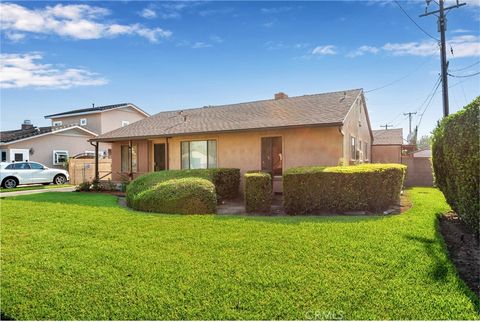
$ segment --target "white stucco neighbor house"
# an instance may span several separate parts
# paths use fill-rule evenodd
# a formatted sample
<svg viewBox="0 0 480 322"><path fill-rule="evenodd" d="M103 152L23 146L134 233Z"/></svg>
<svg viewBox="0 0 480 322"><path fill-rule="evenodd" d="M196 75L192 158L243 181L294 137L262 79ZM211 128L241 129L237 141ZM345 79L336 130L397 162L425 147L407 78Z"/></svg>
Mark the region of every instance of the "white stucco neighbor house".
<svg viewBox="0 0 480 322"><path fill-rule="evenodd" d="M49 167L62 167L68 158L82 154L93 154L95 149L88 141L98 135L130 124L148 117L148 114L130 102L112 105L102 106L73 110L45 116L45 118L51 120L51 126L43 127L37 127L27 120L22 124L20 129L3 131L0 132L0 162L34 161L42 163ZM111 154L111 144L102 144L98 153L107 156Z"/></svg>

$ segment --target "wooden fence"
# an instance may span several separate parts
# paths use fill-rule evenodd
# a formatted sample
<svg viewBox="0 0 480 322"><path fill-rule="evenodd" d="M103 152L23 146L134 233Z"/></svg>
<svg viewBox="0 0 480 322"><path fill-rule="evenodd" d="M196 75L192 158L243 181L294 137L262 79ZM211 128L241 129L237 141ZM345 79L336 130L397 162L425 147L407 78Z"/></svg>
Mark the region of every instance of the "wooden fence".
<svg viewBox="0 0 480 322"><path fill-rule="evenodd" d="M95 175L95 158L77 159L73 159L72 157L69 161L69 168L70 184L78 185L83 182L89 181L90 182L94 179ZM111 179L111 168L112 160L108 158L103 159L99 159L99 175L102 180L106 180Z"/></svg>

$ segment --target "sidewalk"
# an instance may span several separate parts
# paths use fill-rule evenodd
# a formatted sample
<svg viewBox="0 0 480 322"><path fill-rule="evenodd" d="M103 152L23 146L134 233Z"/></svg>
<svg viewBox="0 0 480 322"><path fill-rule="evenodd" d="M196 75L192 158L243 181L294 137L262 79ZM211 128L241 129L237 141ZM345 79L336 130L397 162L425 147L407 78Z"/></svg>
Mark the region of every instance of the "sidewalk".
<svg viewBox="0 0 480 322"><path fill-rule="evenodd" d="M49 192L71 192L75 190L75 187L64 187L60 188L55 188L43 189L33 190L15 191L0 193L0 197L7 197L23 195L34 194Z"/></svg>

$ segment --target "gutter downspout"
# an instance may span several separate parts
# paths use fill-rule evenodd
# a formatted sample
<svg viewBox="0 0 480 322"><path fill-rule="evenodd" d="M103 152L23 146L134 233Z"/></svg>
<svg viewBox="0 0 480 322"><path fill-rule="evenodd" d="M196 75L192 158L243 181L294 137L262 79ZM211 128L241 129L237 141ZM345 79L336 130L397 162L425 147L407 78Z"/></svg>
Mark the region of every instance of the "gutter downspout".
<svg viewBox="0 0 480 322"><path fill-rule="evenodd" d="M91 145L95 147L95 177L94 179L98 184L99 180L99 156L98 158L99 150L99 142L96 142L96 144L92 143L94 142L89 142Z"/></svg>
<svg viewBox="0 0 480 322"><path fill-rule="evenodd" d="M169 143L168 139L171 137L166 137L166 143L165 147L166 153L166 170L169 170Z"/></svg>

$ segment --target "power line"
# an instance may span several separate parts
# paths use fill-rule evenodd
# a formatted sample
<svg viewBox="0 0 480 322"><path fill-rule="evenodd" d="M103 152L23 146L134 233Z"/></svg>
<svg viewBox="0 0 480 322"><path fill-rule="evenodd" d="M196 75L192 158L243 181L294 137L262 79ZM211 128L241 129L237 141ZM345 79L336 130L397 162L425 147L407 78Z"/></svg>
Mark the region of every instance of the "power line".
<svg viewBox="0 0 480 322"><path fill-rule="evenodd" d="M454 8L458 8L462 6L466 5L466 3L461 3L457 0L455 5L450 6L445 8L445 0L439 0L438 3L435 1L440 9L428 12L428 6L431 2L431 0L426 0L427 6L424 14L420 15L420 17L426 17L424 16L434 15L438 17L438 27L440 34L440 50L441 66L442 88L442 93L443 111L444 117L449 115L448 83L448 71L447 73L448 63L446 53L446 37L447 21L445 15L445 11L448 11Z"/></svg>
<svg viewBox="0 0 480 322"><path fill-rule="evenodd" d="M449 76L459 78L464 78L471 77L475 76L480 75L480 72L477 72L472 74L466 75L455 75L448 73Z"/></svg>
<svg viewBox="0 0 480 322"><path fill-rule="evenodd" d="M438 89L441 82L438 82L437 86L436 86L434 91L425 107L425 108L421 114L420 117L419 121L417 125L417 130L420 125L422 120L425 113L432 101L437 92Z"/></svg>
<svg viewBox="0 0 480 322"><path fill-rule="evenodd" d="M403 12L417 27L418 28L424 33L431 38L437 41L439 41L440 40L433 36L425 30L418 24L417 23L405 10L400 4L397 0L394 1Z"/></svg>
<svg viewBox="0 0 480 322"><path fill-rule="evenodd" d="M478 61L472 64L459 69L451 69L450 71L456 72L458 71L462 71L470 68L480 63L480 61Z"/></svg>
<svg viewBox="0 0 480 322"><path fill-rule="evenodd" d="M397 79L379 87L369 90L363 92L366 93L367 93L379 90L390 86L401 81L401 80L405 79L409 77L416 72L428 62L431 60L426 60L420 64L417 68L413 70L409 73Z"/></svg>

